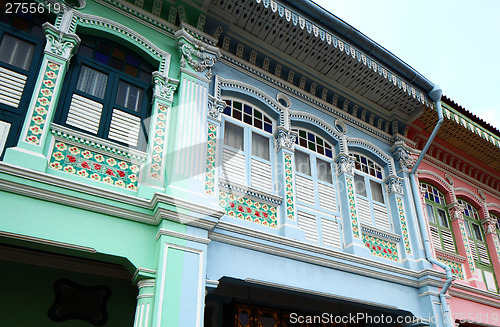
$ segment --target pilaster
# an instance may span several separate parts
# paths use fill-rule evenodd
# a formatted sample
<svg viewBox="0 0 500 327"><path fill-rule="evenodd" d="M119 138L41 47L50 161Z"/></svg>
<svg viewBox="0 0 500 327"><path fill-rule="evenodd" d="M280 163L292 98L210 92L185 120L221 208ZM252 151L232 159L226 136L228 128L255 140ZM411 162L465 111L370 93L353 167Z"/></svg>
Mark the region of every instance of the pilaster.
<svg viewBox="0 0 500 327"><path fill-rule="evenodd" d="M152 316L154 293L155 279L144 279L138 281L137 286L139 290L139 293L137 297L137 303L135 316L134 323L133 327L150 327L152 322L151 316Z"/></svg>
<svg viewBox="0 0 500 327"><path fill-rule="evenodd" d="M49 23L44 23L43 26L47 42L45 48L41 66L39 73L27 111L20 138L16 147L7 149L4 160L7 162L40 171L45 171L48 162L44 153L50 139L50 123L52 122L63 83L68 67L71 58L76 51L80 42L80 38L76 35L63 30L58 29ZM63 15L70 15L69 11Z"/></svg>
<svg viewBox="0 0 500 327"><path fill-rule="evenodd" d="M500 242L497 234L495 230L495 220L491 217L485 217L481 222L485 235L488 250L490 257L491 263L494 269L495 277L498 285L500 285Z"/></svg>

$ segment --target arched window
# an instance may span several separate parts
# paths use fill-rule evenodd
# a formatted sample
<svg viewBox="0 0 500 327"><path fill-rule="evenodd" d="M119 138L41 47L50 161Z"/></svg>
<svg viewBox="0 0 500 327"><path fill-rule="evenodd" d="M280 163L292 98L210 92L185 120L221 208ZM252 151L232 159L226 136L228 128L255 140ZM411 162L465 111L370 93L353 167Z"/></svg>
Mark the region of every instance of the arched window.
<svg viewBox="0 0 500 327"><path fill-rule="evenodd" d="M444 195L436 188L431 185L425 183L421 183L420 186L425 198L426 211L429 222L431 237L435 248L445 250L451 252L456 253L456 249L451 225Z"/></svg>
<svg viewBox="0 0 500 327"><path fill-rule="evenodd" d="M226 106L224 110L223 123L223 127L224 141L222 157L222 168L221 177L228 182L253 187L260 190L272 193L274 190L273 169L274 151L272 151L273 144L272 140L273 126L273 122L269 116L256 106L248 102L239 99L225 98Z"/></svg>
<svg viewBox="0 0 500 327"><path fill-rule="evenodd" d="M489 290L497 292L497 287L488 251L484 232L480 222L479 214L477 209L467 201L459 198L458 201L462 206L464 210L464 214L463 214L465 226L469 240L470 249L478 271L478 275L486 284Z"/></svg>
<svg viewBox="0 0 500 327"><path fill-rule="evenodd" d="M151 82L151 73L154 67L131 50L107 40L87 37L83 39L77 54L73 60L65 81L65 100L61 101L58 119L60 123L97 136L135 148L145 150L147 142L145 120L150 114L150 104L152 91Z"/></svg>
<svg viewBox="0 0 500 327"><path fill-rule="evenodd" d="M384 176L382 167L366 156L358 153L351 154L355 164L355 171L354 178L358 215L360 222L372 226L388 231L391 230L391 225L388 212L386 195L384 190L383 179Z"/></svg>
<svg viewBox="0 0 500 327"><path fill-rule="evenodd" d="M332 215L338 213L335 186L335 175L333 171L333 146L321 136L309 130L291 128L299 135L296 139L296 144L294 156L295 160L295 181L297 201L297 214L299 227L305 231L306 239L314 242L318 242L318 224L320 224L321 238L323 245L337 248L341 247L340 226L338 219Z"/></svg>
<svg viewBox="0 0 500 327"><path fill-rule="evenodd" d="M43 52L45 40L42 24L47 21L46 17L39 14L5 13L5 7L0 4L0 158L2 157L4 148L16 145L33 89Z"/></svg>

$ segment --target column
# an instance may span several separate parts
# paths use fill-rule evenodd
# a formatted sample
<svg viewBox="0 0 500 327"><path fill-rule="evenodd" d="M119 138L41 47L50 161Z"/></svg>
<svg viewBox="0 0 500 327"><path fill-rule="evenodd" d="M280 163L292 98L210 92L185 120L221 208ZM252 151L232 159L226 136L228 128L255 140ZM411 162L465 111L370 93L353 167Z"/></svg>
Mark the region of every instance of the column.
<svg viewBox="0 0 500 327"><path fill-rule="evenodd" d="M361 226L357 215L355 189L354 186L354 161L345 153L340 153L335 160L339 186L338 189L338 193L341 203L347 203L347 206L341 206L341 212L345 251L350 253L367 257L371 257L370 250L363 244L363 236L361 230Z"/></svg>
<svg viewBox="0 0 500 327"><path fill-rule="evenodd" d="M4 158L6 162L22 166L39 171L45 171L48 161L44 154L47 143L50 139L50 124L53 119L63 82L68 68L69 62L80 42L79 37L69 31L69 24L64 23L72 18L72 10L65 12L62 18L57 20L64 24L59 24L60 30L49 23L43 23L46 40L46 44L40 70L29 105L23 126L20 138L16 147L7 149Z"/></svg>
<svg viewBox="0 0 500 327"><path fill-rule="evenodd" d="M464 272L466 280L470 282L471 286L480 288L485 289L485 284L479 280L474 261L471 251L468 237L465 226L463 215L463 209L458 202L454 202L450 204L449 203L448 208L451 220L452 227L455 238L456 245L458 250L458 253L466 258L464 265Z"/></svg>
<svg viewBox="0 0 500 327"><path fill-rule="evenodd" d="M151 318L153 307L154 289L155 283L155 279L142 279L144 280L139 280L137 284L139 291L137 298L137 303L135 316L134 323L133 327L150 327L152 319Z"/></svg>
<svg viewBox="0 0 500 327"><path fill-rule="evenodd" d="M284 199L280 208L280 215L281 219L279 228L283 236L295 239L305 240L305 232L298 227L298 223L295 204L296 195L294 181L295 181L294 174L295 170L294 167L295 163L294 158L294 146L297 135L296 133L280 125L275 132L275 138L277 165L276 174L278 182L279 195Z"/></svg>
<svg viewBox="0 0 500 327"><path fill-rule="evenodd" d="M170 141L168 141L167 170L167 194L189 200L206 202L210 200L205 196L205 178L207 154L207 144L208 126L207 122L208 100L208 88L212 78L212 69L218 54L218 49L195 39L182 28L175 34L178 39L181 69L180 69L178 97L172 110L171 122L169 130Z"/></svg>
<svg viewBox="0 0 500 327"><path fill-rule="evenodd" d="M174 92L177 90L178 80L167 77L165 73L153 72L154 90L154 94L150 121L148 149L148 159L143 169L142 180L139 186L139 196L149 198L157 191L163 191L165 187L165 175L166 171L167 147L169 140L169 129L171 118L172 105L174 100Z"/></svg>
<svg viewBox="0 0 500 327"><path fill-rule="evenodd" d="M497 234L495 231L495 222L493 218L488 216L482 219L481 223L484 229L487 246L490 257L491 262L494 269L495 277L498 285L500 285L500 242Z"/></svg>

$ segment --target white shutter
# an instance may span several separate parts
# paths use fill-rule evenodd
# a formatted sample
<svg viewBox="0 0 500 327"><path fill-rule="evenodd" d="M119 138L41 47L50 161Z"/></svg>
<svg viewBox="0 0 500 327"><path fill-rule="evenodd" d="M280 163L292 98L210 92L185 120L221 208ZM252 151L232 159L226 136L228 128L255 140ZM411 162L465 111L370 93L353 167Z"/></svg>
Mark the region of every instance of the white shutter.
<svg viewBox="0 0 500 327"><path fill-rule="evenodd" d="M358 196L356 200L357 208L356 206L358 217L360 222L371 226L373 225L371 217L370 210L369 201L363 198L359 197Z"/></svg>
<svg viewBox="0 0 500 327"><path fill-rule="evenodd" d="M440 239L439 232L438 228L434 226L430 226L431 238L435 249L442 249Z"/></svg>
<svg viewBox="0 0 500 327"><path fill-rule="evenodd" d="M2 155L5 145L9 132L11 124L8 123L3 121L0 121L0 156Z"/></svg>
<svg viewBox="0 0 500 327"><path fill-rule="evenodd" d="M135 116L122 111L117 109L113 109L112 117L110 127L108 138L125 143L133 146L137 146L138 142L141 123L140 117Z"/></svg>
<svg viewBox="0 0 500 327"><path fill-rule="evenodd" d="M477 246L478 253L480 258L481 262L485 264L490 265L490 262L487 248L486 247L484 244L478 243Z"/></svg>
<svg viewBox="0 0 500 327"><path fill-rule="evenodd" d="M374 215L375 219L376 227L382 229L389 231L390 229L390 223L388 215L387 208L386 207L376 203L373 203Z"/></svg>
<svg viewBox="0 0 500 327"><path fill-rule="evenodd" d="M253 158L251 160L251 184L252 186L263 190L268 192L272 192L272 173L271 164L263 162Z"/></svg>
<svg viewBox="0 0 500 327"><path fill-rule="evenodd" d="M316 204L315 203L314 190L313 186L313 182L312 180L296 174L296 183L297 197L297 201L307 204L312 205Z"/></svg>
<svg viewBox="0 0 500 327"><path fill-rule="evenodd" d="M17 108L19 104L24 88L26 82L27 76L18 73L0 66L0 103L1 103Z"/></svg>
<svg viewBox="0 0 500 327"><path fill-rule="evenodd" d="M325 219L321 219L321 224L322 236L323 244L327 246L337 248L341 248L340 229L339 224L336 222L329 220Z"/></svg>
<svg viewBox="0 0 500 327"><path fill-rule="evenodd" d="M298 222L299 228L305 231L305 235L306 239L315 242L317 242L317 231L316 218L314 215L307 213L299 211L297 212Z"/></svg>
<svg viewBox="0 0 500 327"><path fill-rule="evenodd" d="M222 170L222 177L229 182L233 182L245 185L245 156L240 153L232 151L226 148L223 149Z"/></svg>
<svg viewBox="0 0 500 327"><path fill-rule="evenodd" d="M494 274L488 271L484 271L485 278L485 282L488 290L493 292L497 292L497 288L495 283L495 279Z"/></svg>
<svg viewBox="0 0 500 327"><path fill-rule="evenodd" d="M469 246L474 260L477 261L478 259L476 248L475 244L473 240L469 239Z"/></svg>
<svg viewBox="0 0 500 327"><path fill-rule="evenodd" d="M444 249L447 251L455 253L456 252L454 244L453 236L451 232L451 231L446 230L442 229L441 232L441 234L443 242Z"/></svg>
<svg viewBox="0 0 500 327"><path fill-rule="evenodd" d="M319 203L321 208L332 212L336 212L337 211L337 207L335 189L331 186L320 183L318 183L318 187Z"/></svg>
<svg viewBox="0 0 500 327"><path fill-rule="evenodd" d="M100 103L86 98L77 94L73 94L66 122L66 124L73 126L92 133L97 134L99 127L102 111L103 105Z"/></svg>

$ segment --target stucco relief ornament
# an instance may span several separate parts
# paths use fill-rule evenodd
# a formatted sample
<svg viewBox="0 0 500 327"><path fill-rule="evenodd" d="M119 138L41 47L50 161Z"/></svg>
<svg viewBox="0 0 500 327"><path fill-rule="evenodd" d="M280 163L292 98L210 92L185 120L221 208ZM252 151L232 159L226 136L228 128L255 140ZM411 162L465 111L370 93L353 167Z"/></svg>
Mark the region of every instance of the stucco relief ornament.
<svg viewBox="0 0 500 327"><path fill-rule="evenodd" d="M395 159L398 161L401 168L410 170L413 169L414 165L415 165L418 158L419 157L415 154L411 153L403 147L400 147L396 150L395 155Z"/></svg>
<svg viewBox="0 0 500 327"><path fill-rule="evenodd" d="M48 23L44 23L43 28L44 26L47 41L45 48L45 52L46 52L65 59L70 60L74 53L75 47L81 42L78 36L74 34L69 34L59 31L53 26Z"/></svg>
<svg viewBox="0 0 500 327"><path fill-rule="evenodd" d="M214 98L213 99L210 95L209 97L208 106L208 116L216 120L220 120L220 115L224 110L225 106L226 108L226 103L222 100Z"/></svg>
<svg viewBox="0 0 500 327"><path fill-rule="evenodd" d="M278 150L283 148L292 151L294 150L294 145L297 137L297 133L293 131L285 129L285 128L281 126L277 128L276 137L276 145Z"/></svg>
<svg viewBox="0 0 500 327"><path fill-rule="evenodd" d="M354 159L345 154L340 154L337 159L336 161L337 165L337 174L340 175L344 173L351 174L351 176L354 172Z"/></svg>
<svg viewBox="0 0 500 327"><path fill-rule="evenodd" d="M396 176L389 176L386 182L387 191L388 195L392 195L394 193L398 194L403 195L403 186L401 180Z"/></svg>
<svg viewBox="0 0 500 327"><path fill-rule="evenodd" d="M215 63L215 59L211 56L205 53L205 47L196 44L192 46L180 40L179 46L180 52L182 56L180 62L182 67L186 67L186 61L191 68L198 72L202 72L207 70L205 76L209 79L211 79L212 75L211 69Z"/></svg>
<svg viewBox="0 0 500 327"><path fill-rule="evenodd" d="M449 207L450 219L453 221L459 219L459 220L463 220L463 216L464 208L459 204L455 202L456 203L452 203Z"/></svg>
<svg viewBox="0 0 500 327"><path fill-rule="evenodd" d="M483 229L486 235L491 234L495 234L495 230L496 228L495 224L493 220L489 218L486 218L484 222L482 223Z"/></svg>
<svg viewBox="0 0 500 327"><path fill-rule="evenodd" d="M167 83L164 76L163 78L158 72L154 72L153 75L154 76L155 88L154 90L155 96L163 97L169 101L173 101L173 95L177 88L177 83L172 84L173 83ZM176 82L179 82L177 81L173 80Z"/></svg>

